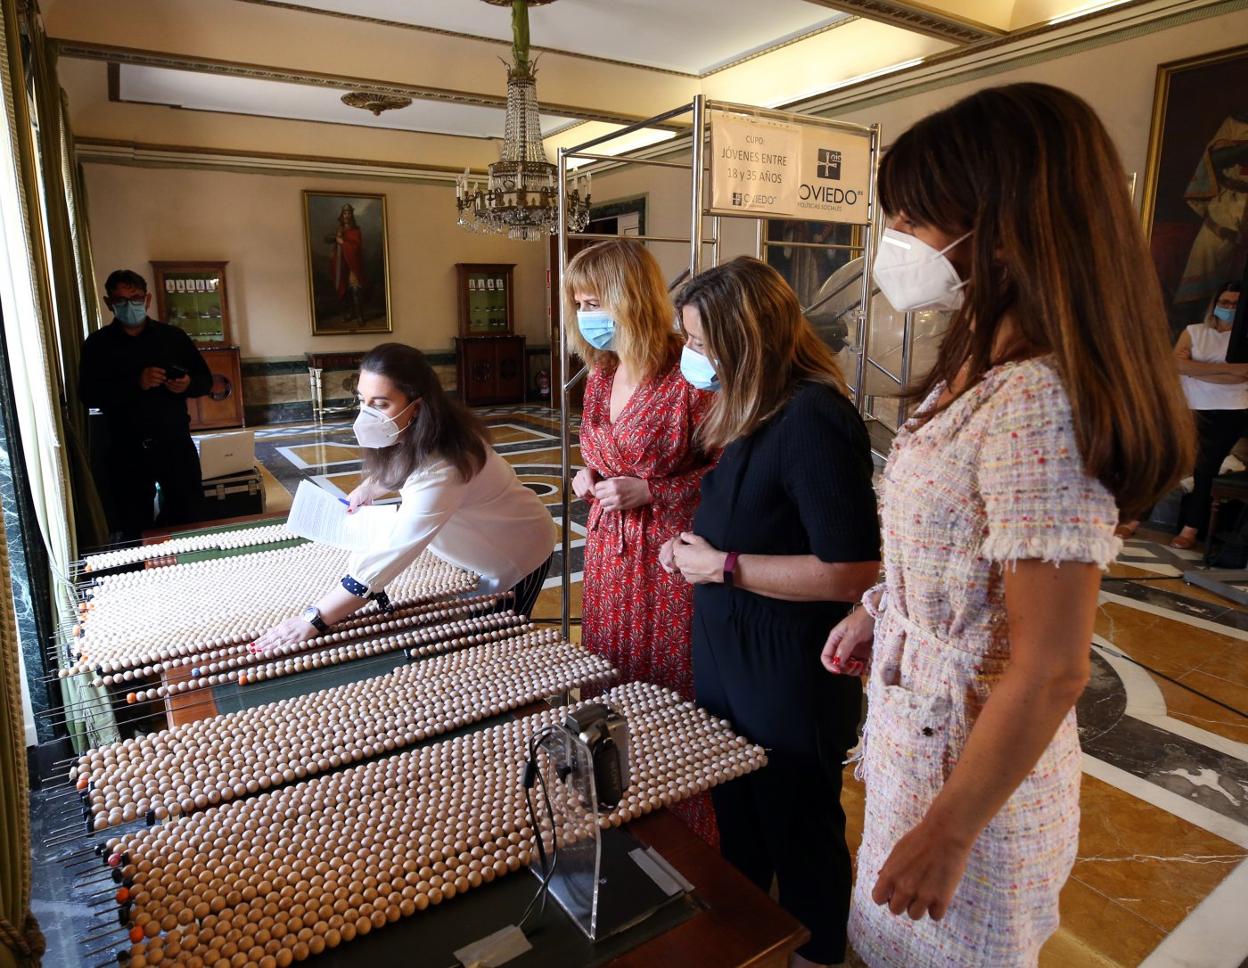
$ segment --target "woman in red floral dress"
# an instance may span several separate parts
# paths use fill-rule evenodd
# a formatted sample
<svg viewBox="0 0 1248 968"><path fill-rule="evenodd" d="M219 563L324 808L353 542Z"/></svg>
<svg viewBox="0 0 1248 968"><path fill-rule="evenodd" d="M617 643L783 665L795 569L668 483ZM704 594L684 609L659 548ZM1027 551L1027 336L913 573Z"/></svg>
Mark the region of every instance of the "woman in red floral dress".
<svg viewBox="0 0 1248 968"><path fill-rule="evenodd" d="M691 528L702 477L714 462L694 443L695 431L712 399L709 392L692 388L680 372L681 339L675 330L675 312L658 263L640 243L621 239L604 242L578 253L566 269L563 296L577 312L578 327L571 335L577 352L590 365L579 437L585 467L573 480L574 494L590 504L583 570L582 645L610 661L621 672L621 681L646 681L673 689L692 700L691 642L692 596L688 585L659 566L659 550L666 540ZM709 843L717 840L709 798L700 796L675 812Z"/></svg>

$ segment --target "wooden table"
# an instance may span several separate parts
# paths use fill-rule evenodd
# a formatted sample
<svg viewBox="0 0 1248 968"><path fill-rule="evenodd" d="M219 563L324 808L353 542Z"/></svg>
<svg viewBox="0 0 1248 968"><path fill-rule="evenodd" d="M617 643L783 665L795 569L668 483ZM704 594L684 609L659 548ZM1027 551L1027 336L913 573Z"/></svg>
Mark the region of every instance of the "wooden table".
<svg viewBox="0 0 1248 968"><path fill-rule="evenodd" d="M810 938L807 930L665 809L628 823L626 831L656 850L694 886L697 906L691 917L605 963L614 968L787 968L790 956ZM369 939L368 951L361 951L359 942L344 947L333 954L363 959L376 968L386 968L393 952L400 959L393 964L413 964L412 952L420 949L422 917L408 919ZM172 725L218 714L210 688L166 699L166 710ZM402 652L383 659L363 660L371 665L403 664ZM510 714L519 717L534 711L535 705ZM189 675L189 667L183 667L178 674ZM576 931L569 921L565 930ZM288 685L297 687L298 676ZM160 540L154 532L150 540ZM172 675L165 682L177 681Z"/></svg>
<svg viewBox="0 0 1248 968"><path fill-rule="evenodd" d="M791 954L809 940L809 931L667 811L663 810L627 824L627 830L657 851L692 884L704 906L693 918L610 962L611 968L656 968L663 965L690 968L787 968Z"/></svg>

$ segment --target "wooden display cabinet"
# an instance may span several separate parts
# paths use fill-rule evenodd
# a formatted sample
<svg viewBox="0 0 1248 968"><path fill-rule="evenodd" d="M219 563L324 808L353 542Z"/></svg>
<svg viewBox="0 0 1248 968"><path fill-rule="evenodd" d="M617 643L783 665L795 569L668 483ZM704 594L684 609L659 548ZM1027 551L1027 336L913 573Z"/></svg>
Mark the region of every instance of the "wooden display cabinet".
<svg viewBox="0 0 1248 968"><path fill-rule="evenodd" d="M481 264L457 263L456 268L460 335L456 338L458 385L462 399L469 405L520 403L524 401L527 378L524 336L515 336L514 297L514 264Z"/></svg>
<svg viewBox="0 0 1248 968"><path fill-rule="evenodd" d="M513 278L514 264L478 264L456 263L459 315L459 332L461 337L512 335L514 331L514 293Z"/></svg>
<svg viewBox="0 0 1248 968"><path fill-rule="evenodd" d="M199 350L213 376L213 385L209 394L201 397L187 399L186 404L191 421L190 430L203 430L242 427L244 423L240 351L237 346L224 346L208 347L200 346Z"/></svg>
<svg viewBox="0 0 1248 968"><path fill-rule="evenodd" d="M195 343L213 375L213 388L207 396L187 399L191 430L200 430L241 427L244 422L240 349L233 342L226 282L226 261L200 261L196 262L152 261L157 318L186 332Z"/></svg>
<svg viewBox="0 0 1248 968"><path fill-rule="evenodd" d="M470 406L524 403L527 375L524 335L456 337L458 387L463 401Z"/></svg>
<svg viewBox="0 0 1248 968"><path fill-rule="evenodd" d="M199 347L229 346L234 343L229 313L225 268L229 264L224 261L186 262L152 261L156 300L157 318L186 332Z"/></svg>

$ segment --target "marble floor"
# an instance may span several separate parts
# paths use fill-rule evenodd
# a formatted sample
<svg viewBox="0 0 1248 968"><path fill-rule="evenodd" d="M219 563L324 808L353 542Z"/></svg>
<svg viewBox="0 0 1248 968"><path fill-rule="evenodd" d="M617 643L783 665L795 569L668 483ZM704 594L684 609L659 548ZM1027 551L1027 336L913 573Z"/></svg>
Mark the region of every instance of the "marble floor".
<svg viewBox="0 0 1248 968"><path fill-rule="evenodd" d="M1248 968L1248 664L1248 614L1215 595L1183 582L1182 571L1196 565L1196 555L1168 551L1164 535L1142 535L1131 541L1104 579L1093 651L1094 675L1078 709L1084 750L1081 844L1075 868L1062 896L1062 925L1041 954L1041 968L1092 968L1139 965L1154 968ZM359 481L359 461L349 422L259 428L256 454L264 469L268 510L284 510L299 481L306 478L344 496ZM531 407L483 410L496 448L512 462L524 483L540 494L561 527L558 415L547 409ZM573 537L571 615L578 616L585 508L574 503L569 523ZM844 797L852 847L858 842L863 808L861 787L847 771ZM554 620L560 615L559 575L562 564L558 555L537 610L538 617Z"/></svg>

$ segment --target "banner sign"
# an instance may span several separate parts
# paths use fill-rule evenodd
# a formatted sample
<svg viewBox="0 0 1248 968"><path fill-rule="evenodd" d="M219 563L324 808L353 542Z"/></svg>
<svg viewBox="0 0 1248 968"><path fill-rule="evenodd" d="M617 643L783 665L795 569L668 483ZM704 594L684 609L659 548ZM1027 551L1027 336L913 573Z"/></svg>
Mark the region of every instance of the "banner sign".
<svg viewBox="0 0 1248 968"><path fill-rule="evenodd" d="M782 218L861 224L868 223L867 191L870 177L870 136L814 123L801 123L711 109L710 175L711 181L710 211L723 215L764 215Z"/></svg>

